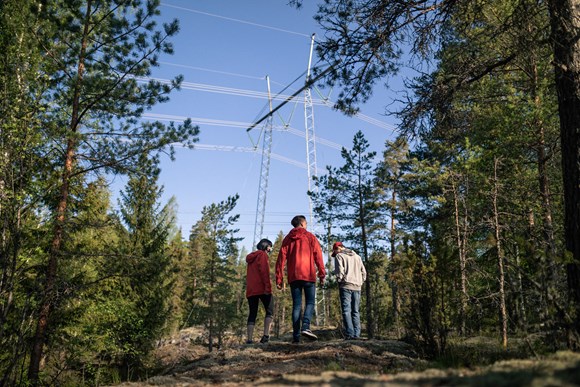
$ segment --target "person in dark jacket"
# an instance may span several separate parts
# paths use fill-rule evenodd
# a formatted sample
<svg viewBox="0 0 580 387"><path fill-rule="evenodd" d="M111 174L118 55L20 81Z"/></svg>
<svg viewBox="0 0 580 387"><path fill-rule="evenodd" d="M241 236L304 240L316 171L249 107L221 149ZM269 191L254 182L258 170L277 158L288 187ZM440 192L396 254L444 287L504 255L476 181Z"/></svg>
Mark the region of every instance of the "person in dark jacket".
<svg viewBox="0 0 580 387"><path fill-rule="evenodd" d="M332 255L335 259L335 273L339 288L339 293L346 340L359 339L361 334L360 312L361 288L366 279L367 273L361 258L355 251L347 248L340 241L333 244L333 251Z"/></svg>
<svg viewBox="0 0 580 387"><path fill-rule="evenodd" d="M253 343L253 334L258 311L259 303L261 301L265 309L264 329L262 338L260 339L260 343L267 343L269 340L269 334L272 321L274 305L270 276L269 259L268 253L272 252L272 242L267 239L262 239L257 245L257 250L247 255L246 260L247 264L246 287L246 296L248 300L249 308L249 313L247 321L247 344Z"/></svg>
<svg viewBox="0 0 580 387"><path fill-rule="evenodd" d="M291 221L293 228L283 240L276 263L276 282L278 289L282 289L283 284L284 268L287 261L287 271L288 281L290 285L293 303L292 319L293 325L293 343L299 343L301 335L311 340L317 340L317 336L310 330L311 319L314 312L316 285L316 278L318 277L322 286L326 275L320 244L314 235L306 230L307 223L305 216L297 215ZM304 293L305 305L304 314L301 321L302 292Z"/></svg>

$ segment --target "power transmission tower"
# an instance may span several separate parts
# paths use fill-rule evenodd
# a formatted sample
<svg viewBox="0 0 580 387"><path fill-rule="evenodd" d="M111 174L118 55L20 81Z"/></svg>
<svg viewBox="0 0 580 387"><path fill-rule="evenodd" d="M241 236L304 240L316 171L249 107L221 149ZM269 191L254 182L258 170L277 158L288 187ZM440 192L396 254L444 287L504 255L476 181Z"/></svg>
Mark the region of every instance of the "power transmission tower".
<svg viewBox="0 0 580 387"><path fill-rule="evenodd" d="M318 188L314 183L314 179L317 175L316 141L314 119L314 113L311 89L310 84L310 78L313 50L315 39L315 34L311 35L311 43L307 70L305 84L307 86L304 90L305 127L308 184L308 191L317 192ZM315 301L316 311L316 325L325 324L326 320L325 312L326 308L325 292L323 288L321 300ZM310 227L313 233L316 233L317 226L313 214L313 205L311 197L309 195L309 205ZM319 303L323 304L320 312Z"/></svg>
<svg viewBox="0 0 580 387"><path fill-rule="evenodd" d="M273 116L271 113L268 117L264 126L263 146L262 151L261 168L257 204L253 242L253 246L256 246L258 242L263 236L263 231L267 193L272 143ZM269 76L266 76L270 112L272 112L272 100L270 90L270 83Z"/></svg>
<svg viewBox="0 0 580 387"><path fill-rule="evenodd" d="M313 179L317 174L316 150L314 120L314 113L311 89L309 85L310 80L311 67L313 50L315 38L315 34L312 34L308 65L306 76L305 85L308 85L304 90L304 95L305 123L307 168L308 186L308 190L313 192L317 191L316 185L313 183ZM311 198L309 196L309 212L311 228L314 231L316 227L315 221L313 215L313 206Z"/></svg>

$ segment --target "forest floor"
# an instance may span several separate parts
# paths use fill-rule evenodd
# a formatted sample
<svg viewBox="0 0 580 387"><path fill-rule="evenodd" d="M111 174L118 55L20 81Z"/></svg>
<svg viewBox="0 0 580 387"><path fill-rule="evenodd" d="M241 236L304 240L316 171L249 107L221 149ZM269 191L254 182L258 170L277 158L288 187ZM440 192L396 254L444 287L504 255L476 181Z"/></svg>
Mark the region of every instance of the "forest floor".
<svg viewBox="0 0 580 387"><path fill-rule="evenodd" d="M410 344L395 340L359 340L345 341L336 337L332 330L314 331L320 336L318 341L310 342L305 340L299 344L290 343L289 337L274 338L267 344L244 344L228 343L221 349L209 353L207 347L199 344L198 331L191 329L182 331L179 335L161 342L155 353L160 368L158 373L141 382L123 383L123 387L150 386L279 386L299 385L304 386L486 386L500 387L525 386L580 386L580 353L564 351L542 356L534 354L522 359L521 350L517 359L515 353L497 352L497 344L487 338L475 338L464 341L454 358L448 358L446 362L431 362L420 358Z"/></svg>

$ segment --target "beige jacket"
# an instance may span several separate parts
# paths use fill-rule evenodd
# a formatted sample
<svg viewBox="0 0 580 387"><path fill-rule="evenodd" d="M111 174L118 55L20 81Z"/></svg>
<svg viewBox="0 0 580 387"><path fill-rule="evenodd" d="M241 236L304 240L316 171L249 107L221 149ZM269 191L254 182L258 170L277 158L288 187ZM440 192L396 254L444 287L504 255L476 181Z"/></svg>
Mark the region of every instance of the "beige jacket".
<svg viewBox="0 0 580 387"><path fill-rule="evenodd" d="M345 248L343 250L336 254L335 261L335 266L334 273L336 276L339 287L347 289L360 291L363 283L366 279L366 270L362 261L361 257L352 250Z"/></svg>

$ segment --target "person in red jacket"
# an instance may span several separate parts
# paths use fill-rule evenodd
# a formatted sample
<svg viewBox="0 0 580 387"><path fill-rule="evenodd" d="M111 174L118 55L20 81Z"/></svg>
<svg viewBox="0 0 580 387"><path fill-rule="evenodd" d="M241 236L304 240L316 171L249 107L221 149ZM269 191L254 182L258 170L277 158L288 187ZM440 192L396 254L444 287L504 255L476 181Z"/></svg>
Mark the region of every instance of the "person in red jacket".
<svg viewBox="0 0 580 387"><path fill-rule="evenodd" d="M287 271L288 281L290 285L293 303L292 319L293 325L293 343L299 343L301 335L311 340L317 340L317 336L310 330L310 323L314 310L316 286L316 278L318 277L322 286L326 275L320 244L314 235L306 230L307 223L305 216L297 215L292 219L291 223L294 228L284 238L279 252L276 264L276 282L278 289L282 289L283 284L284 268L287 261ZM304 293L305 305L304 314L301 319L302 293Z"/></svg>
<svg viewBox="0 0 580 387"><path fill-rule="evenodd" d="M249 313L247 321L247 344L253 343L253 333L258 312L259 302L261 301L265 309L266 315L264 321L264 330L260 343L267 343L269 339L270 325L271 327L274 305L274 299L272 295L272 290L270 276L269 259L268 255L272 250L272 242L267 239L262 239L257 245L257 250L247 255L246 260L247 264L246 287L246 296L248 300L249 308Z"/></svg>

